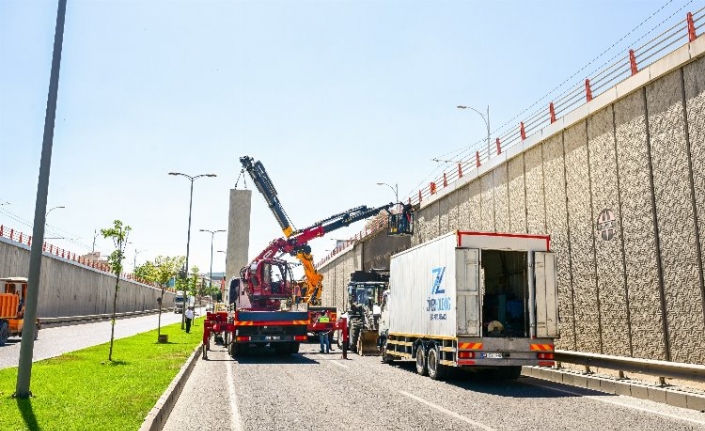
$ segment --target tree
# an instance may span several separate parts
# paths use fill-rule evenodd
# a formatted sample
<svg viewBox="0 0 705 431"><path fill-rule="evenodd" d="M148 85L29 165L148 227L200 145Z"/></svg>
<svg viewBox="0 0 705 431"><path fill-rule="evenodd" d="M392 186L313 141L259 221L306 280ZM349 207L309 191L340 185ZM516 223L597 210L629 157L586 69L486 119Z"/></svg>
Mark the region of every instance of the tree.
<svg viewBox="0 0 705 431"><path fill-rule="evenodd" d="M160 332L161 322L162 307L164 292L168 283L171 278L175 277L181 267L184 265L185 257L181 256L178 257L158 256L152 265L154 269L153 274L156 277L153 281L159 284L161 289L161 295L159 299L158 337L158 341L161 334Z"/></svg>
<svg viewBox="0 0 705 431"><path fill-rule="evenodd" d="M130 226L125 225L119 220L115 220L112 228L101 229L101 233L103 237L112 239L115 249L108 258L108 262L113 272L116 276L111 323L111 332L109 354L108 360L112 362L112 356L114 340L114 331L116 320L116 308L120 277L123 271L123 266L122 262L125 257L124 251L131 228Z"/></svg>
<svg viewBox="0 0 705 431"><path fill-rule="evenodd" d="M157 268L153 262L147 261L143 265L139 266L134 270L134 274L137 278L148 282L157 283Z"/></svg>

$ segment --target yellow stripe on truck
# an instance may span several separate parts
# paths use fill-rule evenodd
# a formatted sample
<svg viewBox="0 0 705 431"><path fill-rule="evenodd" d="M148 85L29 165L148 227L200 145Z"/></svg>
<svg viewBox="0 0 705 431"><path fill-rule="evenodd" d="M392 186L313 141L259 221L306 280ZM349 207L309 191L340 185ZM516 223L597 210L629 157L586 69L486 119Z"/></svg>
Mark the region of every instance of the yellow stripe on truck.
<svg viewBox="0 0 705 431"><path fill-rule="evenodd" d="M476 343L468 342L466 343L459 343L459 350L482 350L484 344L480 343Z"/></svg>
<svg viewBox="0 0 705 431"><path fill-rule="evenodd" d="M550 344L530 344L530 351L546 351L550 352L554 350L554 345Z"/></svg>

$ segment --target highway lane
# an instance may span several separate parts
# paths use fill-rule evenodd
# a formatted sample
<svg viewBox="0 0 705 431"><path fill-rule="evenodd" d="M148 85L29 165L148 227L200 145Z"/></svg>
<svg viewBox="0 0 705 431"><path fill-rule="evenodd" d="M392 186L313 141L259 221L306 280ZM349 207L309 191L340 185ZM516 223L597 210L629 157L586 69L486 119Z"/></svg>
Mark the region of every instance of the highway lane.
<svg viewBox="0 0 705 431"><path fill-rule="evenodd" d="M280 358L267 351L233 361L222 346L214 346L209 361L199 360L164 428L165 431L208 430L321 430L325 429L386 430L428 429L439 430L469 429L490 430L682 430L705 429L705 414L656 403L550 383L527 377L514 381L498 381L462 374L452 381L439 382L417 375L411 362L388 365L380 363L377 357L361 357L351 354L348 361L340 360L340 352L320 354L316 345L303 345L301 354Z"/></svg>
<svg viewBox="0 0 705 431"><path fill-rule="evenodd" d="M110 341L110 320L66 326L46 328L39 330L39 338L35 341L32 361L36 361L53 357L72 351L78 350ZM118 319L115 328L115 339L127 337L157 328L158 322L158 314ZM19 360L21 338L14 337L10 339L5 346L0 347L0 368L17 367ZM174 323L181 322L182 315L171 312L162 313L162 326ZM196 328L197 332L203 328Z"/></svg>

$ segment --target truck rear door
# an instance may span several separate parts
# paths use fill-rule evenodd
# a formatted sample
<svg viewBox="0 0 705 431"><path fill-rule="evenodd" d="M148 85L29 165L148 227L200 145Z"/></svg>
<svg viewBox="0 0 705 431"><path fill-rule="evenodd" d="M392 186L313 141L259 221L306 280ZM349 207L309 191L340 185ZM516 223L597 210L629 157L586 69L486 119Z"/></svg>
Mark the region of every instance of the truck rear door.
<svg viewBox="0 0 705 431"><path fill-rule="evenodd" d="M476 249L456 249L456 275L457 297L457 336L482 336L481 327L482 323L480 309L481 309L480 250Z"/></svg>
<svg viewBox="0 0 705 431"><path fill-rule="evenodd" d="M558 299L556 279L556 266L555 255L550 252L534 252L535 275L536 309L536 336L539 338L555 338L559 336L558 308Z"/></svg>

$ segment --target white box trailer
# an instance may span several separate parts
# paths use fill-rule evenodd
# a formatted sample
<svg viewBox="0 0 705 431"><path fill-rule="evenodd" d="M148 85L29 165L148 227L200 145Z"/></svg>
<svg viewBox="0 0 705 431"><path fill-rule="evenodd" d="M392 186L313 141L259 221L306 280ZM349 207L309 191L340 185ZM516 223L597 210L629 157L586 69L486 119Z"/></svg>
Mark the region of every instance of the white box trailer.
<svg viewBox="0 0 705 431"><path fill-rule="evenodd" d="M390 267L390 286L384 306L380 328L380 340L384 362L390 362L396 359L416 359L417 373L437 379L444 378L450 367L494 368L501 377L516 378L521 374L521 366L553 366L554 339L559 336L555 256L550 251L550 235L538 235L457 231L445 235L392 256Z"/></svg>

